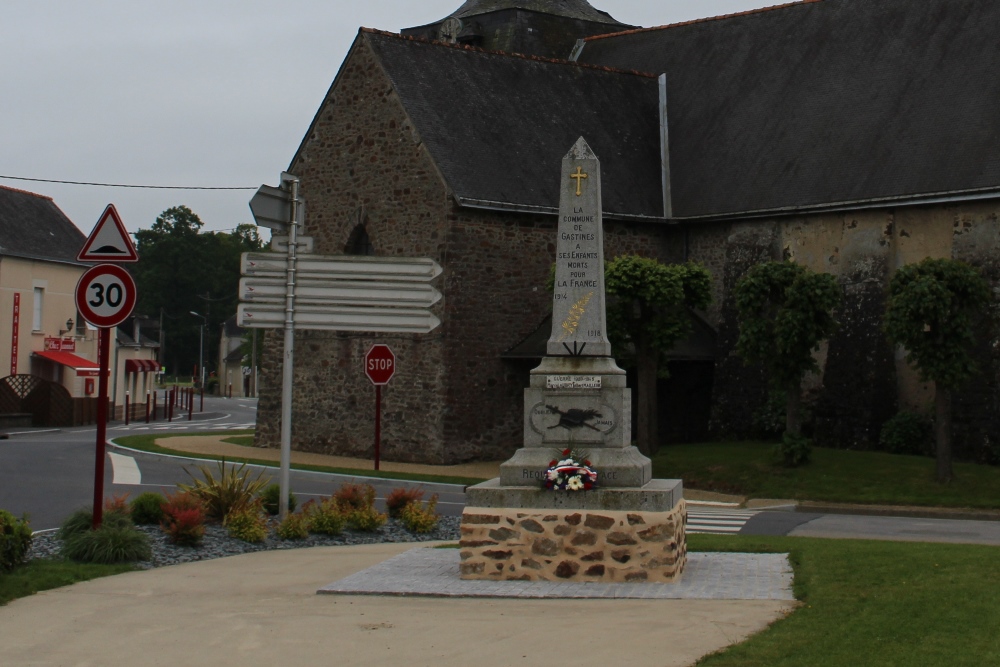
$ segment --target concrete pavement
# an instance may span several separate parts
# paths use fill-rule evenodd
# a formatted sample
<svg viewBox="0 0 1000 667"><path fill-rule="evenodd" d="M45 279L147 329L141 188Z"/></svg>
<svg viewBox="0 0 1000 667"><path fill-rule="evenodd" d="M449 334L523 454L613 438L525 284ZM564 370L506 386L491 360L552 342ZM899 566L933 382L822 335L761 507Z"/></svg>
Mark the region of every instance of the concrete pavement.
<svg viewBox="0 0 1000 667"><path fill-rule="evenodd" d="M551 600L387 597L316 595L316 589L413 548L411 543L264 552L125 574L46 592L0 607L0 640L5 664L47 666L164 665L345 665L482 666L536 665L567 661L579 666L618 664L665 667L691 665L701 656L740 641L792 611L794 602L769 600Z"/></svg>

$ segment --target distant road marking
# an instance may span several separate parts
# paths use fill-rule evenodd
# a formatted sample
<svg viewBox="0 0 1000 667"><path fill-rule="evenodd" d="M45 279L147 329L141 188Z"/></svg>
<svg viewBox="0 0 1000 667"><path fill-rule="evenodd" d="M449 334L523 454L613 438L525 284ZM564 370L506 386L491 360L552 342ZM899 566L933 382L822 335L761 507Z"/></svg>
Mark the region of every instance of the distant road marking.
<svg viewBox="0 0 1000 667"><path fill-rule="evenodd" d="M111 460L113 471L113 483L123 485L141 485L141 473L135 459L131 457L109 452L108 455Z"/></svg>
<svg viewBox="0 0 1000 667"><path fill-rule="evenodd" d="M719 507L693 506L689 505L686 533L715 534L733 534L738 533L750 518L760 512L760 510L742 510Z"/></svg>

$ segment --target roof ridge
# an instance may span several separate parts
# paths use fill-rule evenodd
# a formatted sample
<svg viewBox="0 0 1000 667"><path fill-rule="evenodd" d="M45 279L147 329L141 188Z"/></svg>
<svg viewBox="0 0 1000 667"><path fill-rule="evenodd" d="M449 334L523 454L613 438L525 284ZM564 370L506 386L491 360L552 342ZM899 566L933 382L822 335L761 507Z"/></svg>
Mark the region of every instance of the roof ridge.
<svg viewBox="0 0 1000 667"><path fill-rule="evenodd" d="M729 19L795 7L807 4L822 2L825 0L797 0L797 1L728 14L663 25L592 36L584 38L585 43L602 39L663 30L696 24Z"/></svg>
<svg viewBox="0 0 1000 667"><path fill-rule="evenodd" d="M42 199L53 201L52 197L29 191L0 184L0 189L15 192L32 196Z"/></svg>
<svg viewBox="0 0 1000 667"><path fill-rule="evenodd" d="M413 36L402 35L398 33L365 27L360 27L359 32L396 38L400 40L415 42L455 49L516 58L553 64L563 64L585 69L614 73L626 74L655 79L658 75L652 73L588 64L562 59L548 58L534 55L511 52L489 50L467 45L455 44Z"/></svg>

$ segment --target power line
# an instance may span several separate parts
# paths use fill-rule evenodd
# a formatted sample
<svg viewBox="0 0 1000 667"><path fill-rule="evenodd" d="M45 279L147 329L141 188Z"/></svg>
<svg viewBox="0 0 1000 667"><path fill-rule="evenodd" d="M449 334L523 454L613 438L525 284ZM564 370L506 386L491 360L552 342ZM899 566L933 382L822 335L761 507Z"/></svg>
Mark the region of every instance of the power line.
<svg viewBox="0 0 1000 667"><path fill-rule="evenodd" d="M0 175L0 179L48 183L120 188L143 189L178 190L204 190L225 191L248 190L256 190L258 187L222 187L200 186L171 186L149 185L120 184L46 179L19 177Z"/></svg>

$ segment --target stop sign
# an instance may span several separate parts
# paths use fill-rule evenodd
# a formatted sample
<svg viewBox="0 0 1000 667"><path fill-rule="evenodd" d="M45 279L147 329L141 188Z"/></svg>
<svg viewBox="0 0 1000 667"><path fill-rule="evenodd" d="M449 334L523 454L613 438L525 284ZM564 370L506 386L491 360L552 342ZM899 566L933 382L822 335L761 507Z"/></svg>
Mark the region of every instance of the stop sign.
<svg viewBox="0 0 1000 667"><path fill-rule="evenodd" d="M378 386L387 384L393 376L395 371L395 356L391 349L386 345L382 344L375 344L366 354L364 358L364 367L365 373L368 378L374 385Z"/></svg>

